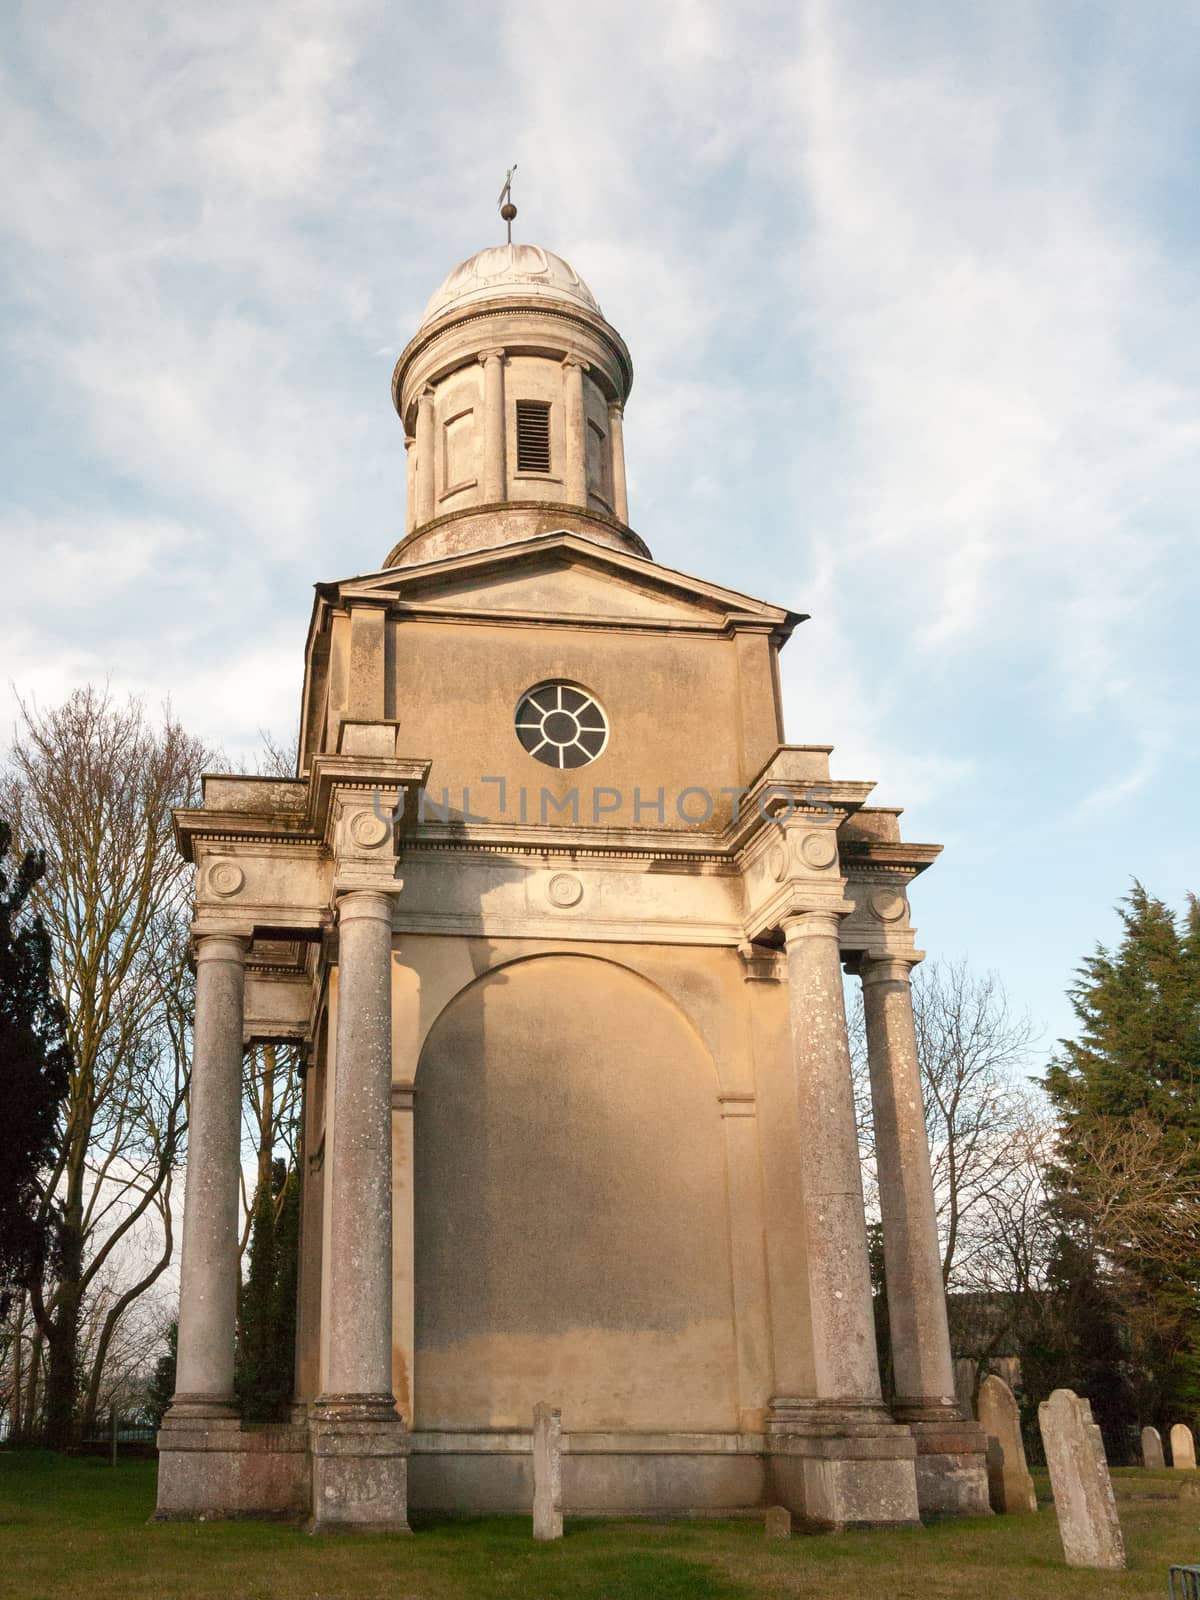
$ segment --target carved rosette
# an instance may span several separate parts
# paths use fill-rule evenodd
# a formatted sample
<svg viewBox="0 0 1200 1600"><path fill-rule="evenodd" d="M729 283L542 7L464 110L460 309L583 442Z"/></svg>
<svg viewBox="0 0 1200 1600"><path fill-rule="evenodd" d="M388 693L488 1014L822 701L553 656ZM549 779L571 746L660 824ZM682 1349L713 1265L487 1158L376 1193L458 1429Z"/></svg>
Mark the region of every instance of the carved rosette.
<svg viewBox="0 0 1200 1600"><path fill-rule="evenodd" d="M890 886L873 888L868 894L867 904L870 915L878 921L885 924L900 924L907 920L908 904L905 895L900 891Z"/></svg>
<svg viewBox="0 0 1200 1600"><path fill-rule="evenodd" d="M582 900L584 891L582 881L572 873L555 873L548 882L546 892L550 904L559 909L571 909Z"/></svg>
<svg viewBox="0 0 1200 1600"><path fill-rule="evenodd" d="M220 859L210 864L207 869L204 880L207 891L212 895L227 900L239 894L245 885L245 873L237 863L228 859Z"/></svg>

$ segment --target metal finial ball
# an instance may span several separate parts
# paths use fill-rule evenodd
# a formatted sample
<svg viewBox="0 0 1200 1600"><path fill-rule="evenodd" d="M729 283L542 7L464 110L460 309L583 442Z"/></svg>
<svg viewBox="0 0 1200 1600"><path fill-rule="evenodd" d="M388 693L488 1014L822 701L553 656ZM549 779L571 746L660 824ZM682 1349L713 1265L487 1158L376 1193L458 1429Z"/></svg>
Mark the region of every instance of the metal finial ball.
<svg viewBox="0 0 1200 1600"><path fill-rule="evenodd" d="M510 222L518 216L517 207L510 201L504 204L500 209L500 214L503 220Z"/></svg>

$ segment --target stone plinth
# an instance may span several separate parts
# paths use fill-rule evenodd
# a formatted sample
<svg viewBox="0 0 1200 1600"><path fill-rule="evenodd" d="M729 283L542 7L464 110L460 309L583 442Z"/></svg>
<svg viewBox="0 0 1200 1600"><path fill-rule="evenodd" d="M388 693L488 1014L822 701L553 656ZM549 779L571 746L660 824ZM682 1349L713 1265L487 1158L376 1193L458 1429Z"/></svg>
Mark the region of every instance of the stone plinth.
<svg viewBox="0 0 1200 1600"><path fill-rule="evenodd" d="M1094 1423L1089 1402L1064 1389L1058 1389L1039 1406L1039 1424L1051 1480L1055 1508L1066 1562L1071 1566L1116 1569L1125 1567L1123 1540L1100 1430Z"/></svg>
<svg viewBox="0 0 1200 1600"><path fill-rule="evenodd" d="M915 1470L919 1509L922 1517L967 1516L985 1516L990 1514L985 1435L980 1425L972 1419L959 1416L956 1406L946 1405L937 1416L932 1406L923 1408L924 1415L912 1418L904 1408L893 1413L907 1422L916 1447Z"/></svg>
<svg viewBox="0 0 1200 1600"><path fill-rule="evenodd" d="M1143 1465L1146 1469L1162 1469L1166 1466L1162 1440L1157 1428L1146 1426L1141 1431L1141 1446Z"/></svg>
<svg viewBox="0 0 1200 1600"><path fill-rule="evenodd" d="M312 1513L308 1531L315 1533L407 1533L407 1430L395 1411L392 1395L368 1396L323 1396L314 1407L309 1431L312 1462Z"/></svg>
<svg viewBox="0 0 1200 1600"><path fill-rule="evenodd" d="M1194 1439L1191 1429L1186 1424L1176 1423L1170 1431L1171 1466L1178 1470L1196 1470L1196 1461Z"/></svg>
<svg viewBox="0 0 1200 1600"><path fill-rule="evenodd" d="M537 1540L551 1540L561 1538L563 1533L562 1488L561 1411L540 1402L534 1409L532 1449L533 1493L533 1537Z"/></svg>
<svg viewBox="0 0 1200 1600"><path fill-rule="evenodd" d="M999 1514L1036 1513L1037 1503L1032 1477L1028 1472L1020 1426L1019 1410L1011 1389L999 1376L989 1374L980 1386L978 1399L979 1421L987 1437L988 1486L992 1509Z"/></svg>
<svg viewBox="0 0 1200 1600"><path fill-rule="evenodd" d="M770 1499L762 1434L574 1431L563 1438L563 1499L580 1517L732 1515L760 1510ZM464 1509L528 1516L534 1492L529 1430L415 1431L410 1435L409 1504L418 1511L454 1512Z"/></svg>
<svg viewBox="0 0 1200 1600"><path fill-rule="evenodd" d="M201 1520L230 1518L301 1519L308 1504L310 1479L307 1428L288 1424L242 1428L236 1419L194 1419L168 1414L158 1436L159 1455L156 1521Z"/></svg>
<svg viewBox="0 0 1200 1600"><path fill-rule="evenodd" d="M829 1402L775 1399L766 1427L771 1479L776 1496L811 1531L838 1531L853 1526L920 1525L915 1468L917 1449L911 1430L891 1422L881 1407L842 1405Z"/></svg>

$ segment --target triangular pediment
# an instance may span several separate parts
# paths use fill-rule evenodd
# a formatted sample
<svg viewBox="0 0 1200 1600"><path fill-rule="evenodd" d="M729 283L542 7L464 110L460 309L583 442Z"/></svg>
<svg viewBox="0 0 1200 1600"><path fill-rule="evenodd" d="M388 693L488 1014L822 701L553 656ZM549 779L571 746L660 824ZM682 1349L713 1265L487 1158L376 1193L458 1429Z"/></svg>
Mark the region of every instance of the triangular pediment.
<svg viewBox="0 0 1200 1600"><path fill-rule="evenodd" d="M346 602L359 598L388 599L395 609L425 615L552 619L658 627L722 628L735 616L744 622L753 619L788 633L800 617L793 612L562 531L500 548L472 552L422 565L392 568L322 587L326 596Z"/></svg>

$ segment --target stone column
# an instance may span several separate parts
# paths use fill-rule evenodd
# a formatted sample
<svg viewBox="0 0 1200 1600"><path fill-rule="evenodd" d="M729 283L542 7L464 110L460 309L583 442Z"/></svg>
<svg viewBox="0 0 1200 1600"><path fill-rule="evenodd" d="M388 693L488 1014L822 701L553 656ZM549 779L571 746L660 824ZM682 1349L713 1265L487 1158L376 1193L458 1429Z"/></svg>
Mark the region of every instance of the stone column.
<svg viewBox="0 0 1200 1600"><path fill-rule="evenodd" d="M989 1508L986 1439L982 1429L959 1409L950 1343L910 985L911 960L900 956L863 954L857 961L863 988L888 1302L891 1350L896 1389L892 1413L911 1428L917 1447L916 1470L918 1494L923 1514L986 1515Z"/></svg>
<svg viewBox="0 0 1200 1600"><path fill-rule="evenodd" d="M583 393L583 376L586 365L578 358L570 356L563 359L564 387L565 481L564 486L565 501L586 508L587 504L586 456L586 422Z"/></svg>
<svg viewBox="0 0 1200 1600"><path fill-rule="evenodd" d="M919 1064L913 1018L909 961L898 957L863 955L858 967L863 987L895 1387L894 1412L910 1420L954 1418L958 1416Z"/></svg>
<svg viewBox="0 0 1200 1600"><path fill-rule="evenodd" d="M628 506L626 472L623 439L623 405L618 401L611 401L608 408L609 422L609 438L611 457L611 475L614 513L623 523L628 523Z"/></svg>
<svg viewBox="0 0 1200 1600"><path fill-rule="evenodd" d="M415 450L416 441L415 436L406 435L404 443L406 455L406 532L411 533L416 524L417 509L416 464L417 460Z"/></svg>
<svg viewBox="0 0 1200 1600"><path fill-rule="evenodd" d="M882 1401L875 1335L857 1129L842 984L838 910L821 908L791 912L783 918L789 985L790 1037L796 1113L795 1142L800 1195L773 1196L771 1215L790 1208L802 1212L811 1372L806 1389L775 1393L766 1424L774 1494L810 1527L835 1529L855 1524L916 1524L918 1516L914 1442L907 1428L895 1424ZM775 1383L788 1381L777 1365Z"/></svg>
<svg viewBox="0 0 1200 1600"><path fill-rule="evenodd" d="M323 1389L313 1413L313 1531L406 1531L406 1436L392 1393L391 1081L391 900L385 892L356 889L340 897L337 1016L329 1202L326 1349L323 1355Z"/></svg>
<svg viewBox="0 0 1200 1600"><path fill-rule="evenodd" d="M816 1389L818 1398L881 1411L882 1405L872 1305L865 1213L842 982L838 914L822 910L790 915L784 923L788 971L793 1061L802 1127L805 1131L804 1196Z"/></svg>
<svg viewBox="0 0 1200 1600"><path fill-rule="evenodd" d="M195 939L196 997L180 1279L177 1379L169 1418L237 1418L233 1387L238 1285L238 1227L245 956L249 941L243 937L207 933Z"/></svg>
<svg viewBox="0 0 1200 1600"><path fill-rule="evenodd" d="M501 348L483 350L479 356L484 372L483 500L487 503L498 503L507 499L506 476L506 429L504 364L506 352Z"/></svg>
<svg viewBox="0 0 1200 1600"><path fill-rule="evenodd" d="M426 387L419 398L416 437L416 509L415 526L422 526L435 516L436 463L435 458L435 394L432 387Z"/></svg>

